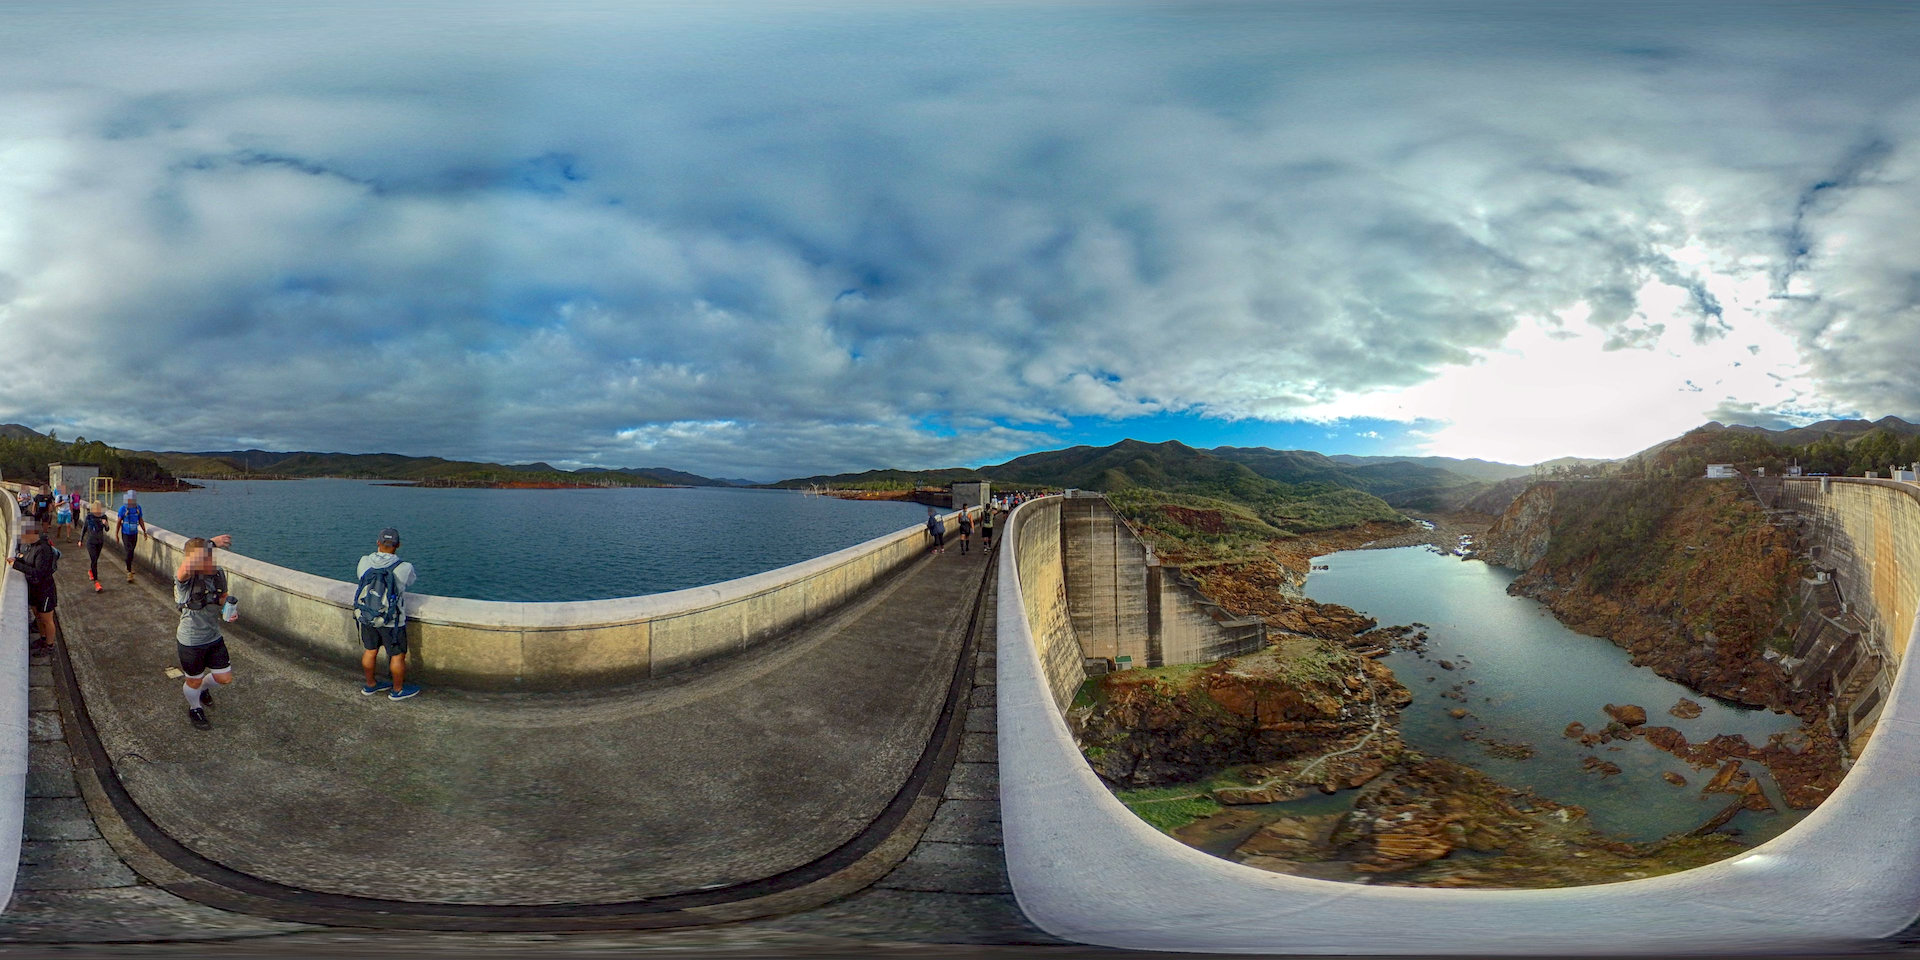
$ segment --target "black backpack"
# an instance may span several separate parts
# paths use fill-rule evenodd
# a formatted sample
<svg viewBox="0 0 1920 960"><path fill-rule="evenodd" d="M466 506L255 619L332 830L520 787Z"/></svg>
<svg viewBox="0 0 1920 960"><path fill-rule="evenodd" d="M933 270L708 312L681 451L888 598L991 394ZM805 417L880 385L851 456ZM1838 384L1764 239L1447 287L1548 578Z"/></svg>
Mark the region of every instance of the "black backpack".
<svg viewBox="0 0 1920 960"><path fill-rule="evenodd" d="M220 602L220 597L227 593L227 583L224 571L217 569L212 575L195 575L188 581L188 598L177 606L181 609L199 610Z"/></svg>

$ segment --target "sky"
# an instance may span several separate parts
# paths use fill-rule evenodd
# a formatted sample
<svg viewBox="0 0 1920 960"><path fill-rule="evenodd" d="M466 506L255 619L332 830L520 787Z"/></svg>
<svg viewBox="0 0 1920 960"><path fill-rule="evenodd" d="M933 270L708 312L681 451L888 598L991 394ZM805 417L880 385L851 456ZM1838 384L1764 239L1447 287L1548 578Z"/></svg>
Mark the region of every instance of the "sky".
<svg viewBox="0 0 1920 960"><path fill-rule="evenodd" d="M287 4L12 3L0 7L0 337L22 349L0 384L0 419L140 449L383 452L570 466L659 466L761 480L858 469L991 464L1034 450L1135 439L1509 460L1623 456L1711 419L1779 427L1835 416L1920 418L1920 242L1920 4L804 2Z"/></svg>

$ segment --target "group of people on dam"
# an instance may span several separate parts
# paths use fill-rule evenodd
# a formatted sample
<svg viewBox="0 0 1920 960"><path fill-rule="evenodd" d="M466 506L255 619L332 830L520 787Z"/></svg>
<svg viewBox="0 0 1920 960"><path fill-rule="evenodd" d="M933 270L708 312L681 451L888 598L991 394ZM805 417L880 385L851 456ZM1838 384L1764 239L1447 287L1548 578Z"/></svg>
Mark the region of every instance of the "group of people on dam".
<svg viewBox="0 0 1920 960"><path fill-rule="evenodd" d="M135 491L126 491L117 513L109 519L102 503L43 488L22 493L17 499L20 521L19 544L6 561L25 578L32 617L32 649L49 649L59 635L56 573L62 554L54 543L62 538L87 547L90 580L96 594L106 591L99 577L98 560L110 525L118 531L125 555L127 583L135 582L134 564L140 536L151 536ZM231 548L231 534L187 539L172 578L172 598L179 617L174 636L189 724L204 731L212 727L205 709L213 704L212 687L234 682L233 665L221 624L239 620L238 605L213 550ZM405 596L418 577L414 565L397 557L401 542L398 530L390 527L379 531L373 552L359 558L353 607L362 647L363 696L384 693L392 700L406 700L419 694L419 685L406 682L407 653ZM378 678L379 652L386 649L389 679Z"/></svg>

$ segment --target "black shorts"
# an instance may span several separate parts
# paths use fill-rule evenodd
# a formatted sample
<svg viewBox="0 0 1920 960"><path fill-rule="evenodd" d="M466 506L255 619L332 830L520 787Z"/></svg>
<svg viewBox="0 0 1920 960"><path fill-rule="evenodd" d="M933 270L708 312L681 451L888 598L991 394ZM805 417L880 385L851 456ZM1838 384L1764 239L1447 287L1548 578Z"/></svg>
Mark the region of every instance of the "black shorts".
<svg viewBox="0 0 1920 960"><path fill-rule="evenodd" d="M38 585L28 582L28 603L31 611L37 613L53 613L57 606L57 584L53 582Z"/></svg>
<svg viewBox="0 0 1920 960"><path fill-rule="evenodd" d="M223 671L231 668L229 653L223 637L209 644L197 645L188 645L176 643L180 666L183 672L190 677L200 676L210 671Z"/></svg>
<svg viewBox="0 0 1920 960"><path fill-rule="evenodd" d="M390 656L404 655L408 653L405 626L383 627L360 624L361 643L366 651L376 651L382 646L386 647Z"/></svg>

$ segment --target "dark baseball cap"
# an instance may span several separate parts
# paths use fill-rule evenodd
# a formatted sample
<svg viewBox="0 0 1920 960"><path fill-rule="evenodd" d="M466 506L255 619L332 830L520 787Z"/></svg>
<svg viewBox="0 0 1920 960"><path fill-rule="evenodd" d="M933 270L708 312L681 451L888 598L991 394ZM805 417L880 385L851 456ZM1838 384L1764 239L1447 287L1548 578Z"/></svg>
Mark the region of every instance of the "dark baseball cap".
<svg viewBox="0 0 1920 960"><path fill-rule="evenodd" d="M399 532L394 528L385 528L380 533L377 541L379 545L384 545L397 546L400 542Z"/></svg>

